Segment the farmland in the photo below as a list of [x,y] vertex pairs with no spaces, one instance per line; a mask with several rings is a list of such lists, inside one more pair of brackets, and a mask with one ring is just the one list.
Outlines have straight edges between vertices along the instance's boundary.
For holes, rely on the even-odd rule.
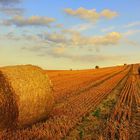
[[82,139],[87,140],[132,140],[130,139],[137,140],[140,138],[140,77],[138,74],[137,70],[139,66],[138,64],[128,65],[86,70],[48,70],[44,72],[48,74],[52,84],[53,95],[55,103],[48,117],[41,121],[30,126],[20,129],[16,129],[12,128],[8,129],[0,130],[0,140],[65,140],[78,140]]

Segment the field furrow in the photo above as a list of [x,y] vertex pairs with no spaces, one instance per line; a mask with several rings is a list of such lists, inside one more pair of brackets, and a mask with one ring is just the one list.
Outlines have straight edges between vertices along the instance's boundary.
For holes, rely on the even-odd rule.
[[128,140],[130,139],[131,127],[131,121],[133,112],[132,111],[132,107],[134,103],[133,99],[134,97],[136,102],[137,108],[139,105],[138,88],[136,84],[137,80],[135,74],[136,74],[137,66],[133,66],[133,68],[131,72],[131,74],[128,79],[124,87],[121,92],[120,97],[114,109],[114,113],[111,116],[103,136],[105,140],[115,140],[113,139],[120,140]]
[[128,68],[112,76],[111,77],[95,87],[89,88],[88,90],[84,91],[77,95],[73,96],[64,102],[61,103],[56,105],[51,113],[49,118],[45,121],[34,125],[30,128],[19,130],[14,131],[8,130],[2,132],[1,137],[4,140],[11,139],[9,140],[24,139],[29,140],[34,138],[37,140],[43,139],[58,140],[65,137],[69,131],[71,129],[79,122],[81,121],[83,117],[99,104],[118,84],[128,73],[130,69],[130,67],[128,67]]
[[[127,69],[127,65],[126,67],[117,67],[112,69],[112,68],[100,70],[95,73],[94,71],[90,71],[90,72],[84,75],[81,72],[81,75],[78,74],[78,76],[76,75],[72,78],[67,77],[67,81],[63,82],[63,76],[61,79],[57,80],[55,78],[54,85],[54,96],[56,103],[59,103],[64,101],[71,97],[80,93],[92,87],[97,85],[113,76],[126,69]],[[59,81],[59,84],[56,84],[56,81]],[[53,82],[53,79],[52,80]]]

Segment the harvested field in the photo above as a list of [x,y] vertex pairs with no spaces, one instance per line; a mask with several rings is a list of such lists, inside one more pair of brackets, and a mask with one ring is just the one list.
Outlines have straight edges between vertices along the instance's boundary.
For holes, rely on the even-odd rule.
[[117,66],[119,67],[105,68],[104,68],[96,70],[88,70],[78,71],[80,70],[74,71],[47,71],[47,73],[52,81],[52,82],[54,86],[54,95],[56,102],[61,102],[61,100],[65,100],[71,96],[75,95],[77,92],[85,90],[95,85],[97,85],[103,81],[114,75],[123,70],[127,68],[127,66],[123,67],[121,67]]
[[65,140],[102,140],[138,140],[140,135],[140,120],[138,116],[140,115],[140,77],[137,70],[139,65],[135,64],[133,65],[118,66],[114,67],[102,68],[91,70],[79,70],[57,71],[44,71],[49,77],[53,86],[53,96],[55,101],[54,106],[49,115],[45,117],[40,121],[29,126],[25,128],[19,129],[2,129],[0,132],[0,140]]

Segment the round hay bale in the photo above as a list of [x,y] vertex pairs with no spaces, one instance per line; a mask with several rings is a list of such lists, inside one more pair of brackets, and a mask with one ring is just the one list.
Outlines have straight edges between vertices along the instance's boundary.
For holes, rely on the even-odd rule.
[[38,121],[42,120],[47,117],[48,114],[52,108],[54,102],[51,88],[51,84],[49,79],[45,72],[40,68],[35,66],[29,65],[23,65],[19,66],[12,66],[0,68],[0,129],[7,128],[14,126],[23,127],[34,123]]

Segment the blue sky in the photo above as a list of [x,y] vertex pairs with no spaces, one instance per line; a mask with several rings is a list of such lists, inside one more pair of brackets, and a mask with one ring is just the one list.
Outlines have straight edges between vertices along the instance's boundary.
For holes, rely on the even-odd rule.
[[71,69],[69,68],[78,69],[91,68],[96,65],[105,66],[109,66],[127,63],[138,63],[140,59],[140,41],[139,37],[140,33],[140,11],[139,9],[140,1],[136,0],[131,0],[123,1],[119,0],[115,1],[111,0],[63,0],[59,1],[53,0],[41,0],[37,1],[33,0],[0,0],[0,51],[0,66],[22,64],[33,64],[49,69]]

